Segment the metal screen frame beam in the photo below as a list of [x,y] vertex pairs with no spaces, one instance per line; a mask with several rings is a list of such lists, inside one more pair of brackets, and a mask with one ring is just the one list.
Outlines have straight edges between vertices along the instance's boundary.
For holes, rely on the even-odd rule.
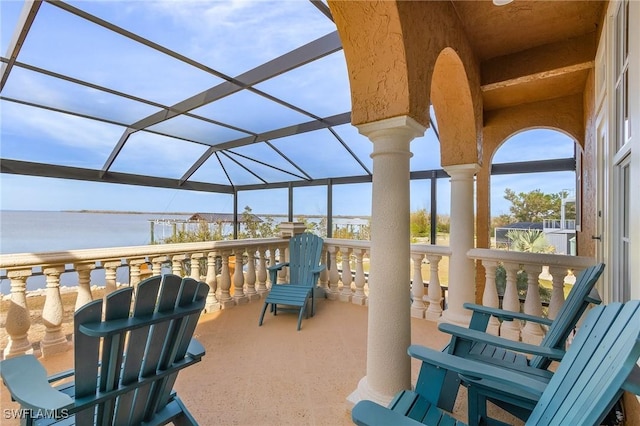
[[15,31],[8,46],[7,53],[8,62],[0,64],[0,91],[2,91],[10,73],[16,61],[24,42],[37,14],[43,0],[26,0],[21,11]]
[[128,130],[124,132],[102,168],[103,172],[108,171],[125,144],[130,134],[134,132],[156,124],[223,98],[244,89],[249,90],[270,100],[282,104],[300,112],[305,112],[282,101],[251,87],[251,86],[267,80],[340,50],[342,46],[337,31],[331,33],[276,58],[242,74],[235,78],[225,76],[227,81],[175,104],[169,108],[151,115],[132,124]]
[[0,173],[65,179],[106,183],[110,183],[162,188],[188,190],[229,194],[233,194],[233,187],[225,185],[201,182],[189,182],[180,186],[177,179],[164,178],[116,172],[109,172],[101,177],[101,171],[96,169],[90,169],[48,164],[8,159],[0,159]]

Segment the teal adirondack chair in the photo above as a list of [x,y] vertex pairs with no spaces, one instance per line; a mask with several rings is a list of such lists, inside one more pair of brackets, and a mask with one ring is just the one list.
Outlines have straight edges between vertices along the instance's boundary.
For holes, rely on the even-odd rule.
[[[564,354],[567,339],[590,304],[600,304],[601,301],[594,287],[606,266],[602,263],[584,269],[579,275],[568,296],[554,320],[500,309],[465,303],[466,308],[474,310],[469,328],[444,323],[439,325],[439,330],[452,335],[450,343],[444,350],[457,356],[523,372],[546,382],[550,379],[553,373],[547,370],[552,361],[561,359]],[[491,335],[485,332],[491,315],[505,321],[521,320],[535,322],[549,327],[545,336],[538,346]],[[454,405],[460,382],[458,375],[450,372],[445,384],[447,391],[443,392],[439,407],[450,411]],[[518,415],[517,409],[513,414]]]
[[640,357],[640,301],[636,300],[624,304],[616,303],[592,309],[550,381],[545,383],[523,373],[470,359],[465,359],[420,346],[410,346],[408,354],[423,361],[423,370],[427,365],[429,386],[422,386],[420,391],[402,390],[386,408],[371,401],[360,401],[352,410],[352,420],[359,425],[460,425],[464,424],[436,406],[447,372],[452,371],[459,373],[469,389],[468,406],[469,424],[505,424],[496,420],[487,418],[486,403],[488,397],[499,398],[515,405],[529,405],[533,409],[525,425],[598,425],[611,409],[624,390],[640,395],[640,369],[636,364]]
[[[208,284],[169,274],[148,278],[138,285],[133,310],[131,307],[133,288],[120,289],[108,295],[104,304],[104,320],[102,299],[91,302],[79,309],[74,316],[74,355],[75,369],[48,377],[44,368],[33,355],[27,355],[0,361],[0,374],[13,399],[19,403],[27,417],[23,419],[23,424],[41,424],[116,425],[165,424],[171,422],[178,425],[198,425],[172,388],[180,370],[200,361],[205,352],[201,344],[192,337],[209,290]],[[63,383],[53,388],[51,384],[73,376],[75,381]]]
[[[321,271],[326,267],[320,264],[323,242],[322,238],[310,233],[302,233],[291,238],[289,244],[289,261],[268,267],[272,286],[268,295],[265,299],[259,322],[259,326],[263,325],[264,316],[267,308],[271,303],[273,315],[277,315],[278,305],[285,306],[280,310],[292,310],[298,313],[297,329],[300,330],[302,318],[305,311],[312,316],[315,314],[315,288]],[[289,284],[277,284],[277,272],[285,266],[289,266]]]

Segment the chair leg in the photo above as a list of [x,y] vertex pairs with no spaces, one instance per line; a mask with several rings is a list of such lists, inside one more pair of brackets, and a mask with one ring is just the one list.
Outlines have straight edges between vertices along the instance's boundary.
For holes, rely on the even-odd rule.
[[198,422],[195,419],[187,409],[182,401],[176,396],[175,399],[182,410],[182,413],[177,418],[173,419],[173,424],[176,426],[197,426]]
[[298,321],[297,330],[300,331],[301,327],[302,316],[306,309],[305,310],[306,303],[302,305],[300,309]]
[[265,301],[262,310],[261,315],[259,321],[259,325],[260,327],[263,323],[263,319],[266,312],[267,307],[269,304],[269,303]]
[[481,424],[483,420],[487,419],[486,404],[486,400],[483,400],[479,395],[475,386],[471,384],[467,387],[468,391],[468,424]]

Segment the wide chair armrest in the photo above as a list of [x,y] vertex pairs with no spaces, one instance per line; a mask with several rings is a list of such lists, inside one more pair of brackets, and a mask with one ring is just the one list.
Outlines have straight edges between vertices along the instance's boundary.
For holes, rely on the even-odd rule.
[[325,265],[319,265],[318,267],[311,270],[311,273],[314,274],[320,274],[324,269],[325,271],[326,267]]
[[272,285],[276,283],[277,283],[277,272],[283,268],[289,266],[289,262],[284,262],[282,263],[276,264],[267,268],[269,273],[269,277],[272,284]]
[[70,396],[55,389],[49,383],[46,370],[44,368],[33,355],[26,355],[8,359],[0,362],[0,374],[13,399],[19,403],[22,408],[37,410],[62,410],[70,407],[74,404],[74,400]]
[[553,320],[547,318],[535,316],[523,313],[495,308],[469,303],[464,303],[464,308],[472,310],[475,313],[483,314],[493,316],[503,320],[521,320],[533,322],[544,325],[549,326],[552,324]]
[[470,359],[466,359],[418,345],[412,345],[407,349],[410,356],[436,368],[452,371],[472,379],[486,379],[495,382],[500,385],[504,385],[522,390],[532,394],[542,394],[547,385],[545,381],[538,380],[528,375],[514,371],[509,370]]
[[352,419],[354,423],[361,426],[378,425],[411,426],[425,426],[419,422],[387,408],[368,400],[364,400],[357,403],[352,410]]
[[443,323],[438,326],[439,330],[460,339],[466,340],[478,343],[483,343],[522,353],[545,357],[554,360],[561,360],[565,354],[565,350],[540,346],[512,340],[497,336],[492,335],[481,331],[473,330],[467,328],[446,323]]
[[279,263],[272,266],[267,267],[268,270],[271,271],[277,271],[283,268],[284,267],[289,266],[289,262],[282,262],[284,263]]

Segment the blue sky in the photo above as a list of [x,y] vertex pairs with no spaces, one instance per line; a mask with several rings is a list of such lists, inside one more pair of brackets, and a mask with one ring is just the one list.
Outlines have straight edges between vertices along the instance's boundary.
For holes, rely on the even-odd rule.
[[[309,1],[288,1],[162,1],[80,2],[70,3],[234,77],[336,29]],[[18,60],[164,104],[171,104],[219,84],[222,80],[74,17],[44,2]],[[7,210],[128,210],[162,212],[233,211],[232,196],[225,195],[1,174],[0,179],[0,208]],[[93,121],[0,101],[0,150],[3,158],[100,169],[123,131],[121,126]],[[22,98],[127,123],[133,122],[156,111],[147,105],[14,68],[1,96]],[[259,89],[322,117],[350,110],[349,88],[342,51],[257,85]],[[114,171],[180,178],[207,146],[184,141],[179,148],[166,137],[140,132],[129,140],[113,165]],[[255,94],[244,91],[195,110],[199,114],[259,133],[307,121],[305,116],[280,106],[274,106]],[[365,174],[354,161],[325,130],[272,141],[274,145],[315,177]],[[537,130],[519,134],[505,143],[493,160],[497,163],[573,156],[573,141],[558,132]],[[576,187],[574,173],[556,173],[543,175],[495,176],[492,182],[492,215],[508,213],[508,203],[502,198],[506,187],[522,193],[537,189],[550,193]],[[370,215],[371,185],[334,185],[333,208],[336,215]],[[237,136],[233,130],[198,123],[186,116],[156,125],[155,130],[168,131],[176,127],[193,138],[212,143]],[[247,204],[257,213],[287,213],[287,190],[240,192],[238,204],[241,210]],[[438,143],[431,131],[412,142],[411,170],[440,169]],[[294,190],[294,214],[326,214],[326,188],[308,187]],[[370,170],[371,143],[348,124],[334,129]],[[22,2],[1,0],[1,49],[6,52]],[[429,182],[420,180],[411,184],[411,209],[430,208]],[[214,161],[207,161],[192,179],[224,184],[226,177]],[[441,214],[449,213],[449,184],[445,178],[438,183],[438,209]],[[255,184],[255,177],[230,162],[226,165],[236,184]],[[252,145],[236,150],[241,154],[262,158],[270,154],[264,146]],[[254,164],[255,170],[270,180],[283,180],[279,172]],[[289,171],[292,167],[280,158],[270,155],[268,161]]]
[[[97,183],[1,174],[0,179],[0,200],[2,209],[19,210],[75,210],[86,209],[109,210],[135,210],[159,212],[180,212],[203,211],[231,212],[233,208],[233,198],[228,195]],[[573,153],[573,140],[558,132],[546,130],[532,130],[519,134],[506,141],[499,150],[493,160],[497,163],[571,157]],[[510,188],[517,192],[526,192],[537,189],[551,194],[566,189],[575,190],[575,174],[567,171],[541,174],[501,175],[492,177],[492,215],[508,213],[509,204],[503,197],[505,188]],[[333,203],[334,214],[349,215],[370,215],[371,185],[367,184],[334,185]],[[287,213],[287,189],[272,190],[241,192],[238,199],[239,208],[249,205],[257,213]],[[294,214],[326,214],[326,188],[321,186],[294,189]],[[430,208],[429,181],[414,181],[411,185],[411,209]],[[448,180],[442,178],[439,182],[438,195],[439,213],[448,214],[450,201]]]

